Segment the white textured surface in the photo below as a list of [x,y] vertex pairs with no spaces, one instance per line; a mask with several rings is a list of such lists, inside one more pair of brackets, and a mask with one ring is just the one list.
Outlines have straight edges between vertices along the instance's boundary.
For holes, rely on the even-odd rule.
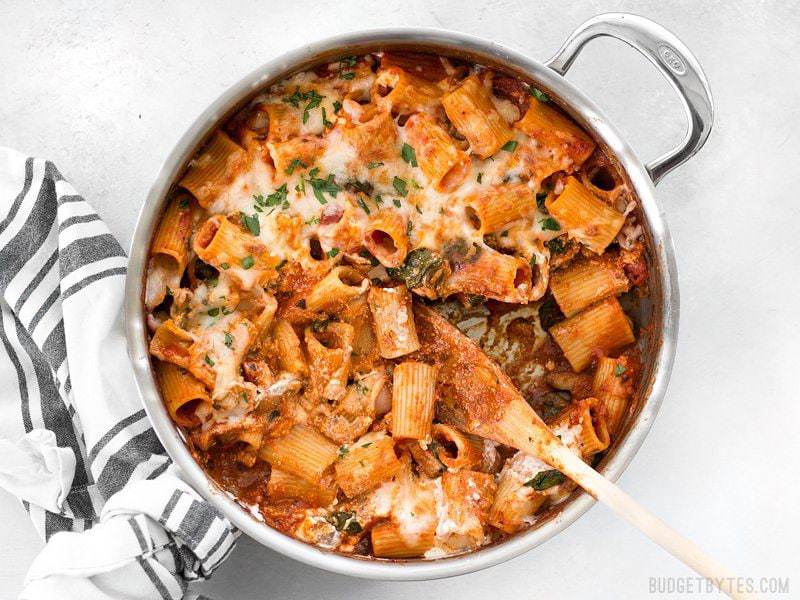
[[[461,30],[512,45],[544,60],[585,18],[614,9],[640,13],[672,29],[696,53],[709,78],[718,109],[715,129],[704,151],[658,186],[658,196],[675,239],[682,295],[679,348],[669,392],[651,434],[619,483],[633,496],[743,576],[794,576],[790,590],[800,591],[800,479],[797,467],[799,406],[797,374],[800,363],[800,241],[799,154],[800,89],[797,53],[798,6],[776,2],[560,2],[382,0],[365,10],[345,1],[182,3],[73,2],[65,6],[4,0],[0,6],[0,143],[52,160],[103,216],[125,246],[129,243],[137,211],[161,162],[188,124],[209,102],[244,74],[286,49],[338,32],[383,25],[428,25]],[[564,533],[519,559],[480,573],[437,582],[403,584],[353,580],[299,565],[245,539],[212,581],[197,588],[217,598],[384,598],[600,597],[633,598],[648,595],[649,577],[691,575],[685,568],[602,507],[596,507]],[[682,138],[682,111],[667,85],[646,61],[618,42],[593,41],[568,77],[598,101],[644,159],[650,159]],[[41,546],[22,508],[8,495],[0,491],[0,589],[4,598],[16,596],[28,564]]]

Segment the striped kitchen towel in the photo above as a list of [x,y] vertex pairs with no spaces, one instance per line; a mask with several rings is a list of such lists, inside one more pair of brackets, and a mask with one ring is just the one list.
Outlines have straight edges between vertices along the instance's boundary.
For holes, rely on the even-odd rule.
[[20,498],[47,545],[31,566],[21,599],[187,598],[187,582],[208,577],[232,550],[237,533],[230,523],[180,479],[151,427],[140,402],[125,348],[122,314],[126,257],[122,248],[87,202],[65,181],[53,164],[0,147],[0,485]]

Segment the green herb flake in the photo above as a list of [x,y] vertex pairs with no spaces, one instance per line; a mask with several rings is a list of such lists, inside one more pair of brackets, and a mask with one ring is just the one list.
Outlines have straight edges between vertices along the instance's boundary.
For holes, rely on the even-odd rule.
[[370,169],[374,169],[382,166],[385,164],[382,162],[376,161],[372,161],[367,164],[367,168]]
[[329,258],[333,258],[338,255],[340,251],[339,248],[332,248],[326,253]]
[[535,97],[539,102],[545,103],[550,101],[549,96],[545,93],[537,88],[532,86],[531,85],[528,89],[531,96]]
[[244,213],[240,213],[240,216],[243,223],[253,236],[258,236],[260,233],[260,224],[259,219],[257,214],[253,214],[252,216],[247,215]]
[[359,256],[368,260],[369,260],[372,266],[376,266],[381,263],[366,249],[362,249],[359,253]]
[[362,444],[361,448],[367,448],[372,445],[372,442],[369,442]]
[[548,217],[540,220],[540,224],[542,228],[542,230],[559,231],[561,230],[561,227],[557,220],[551,217]]
[[313,321],[311,325],[312,331],[319,333],[326,331],[331,319],[326,318]]
[[285,183],[275,190],[276,191],[269,195],[264,199],[264,205],[268,207],[274,207],[279,205],[287,201],[288,193],[287,184]]
[[224,344],[229,348],[231,348],[234,342],[234,338],[228,331],[224,332]]
[[476,179],[477,179],[477,183],[481,184],[482,182],[483,177],[483,173],[481,172],[479,172]]
[[326,109],[324,107],[320,110],[322,110],[322,117],[323,127],[326,128],[332,128],[335,124],[327,119]]
[[417,167],[418,165],[415,149],[405,142],[402,147],[401,154],[402,159],[413,167]]
[[350,80],[354,79],[356,73],[352,72],[345,72],[347,73],[342,73],[340,74],[340,78],[344,80]]
[[368,216],[371,212],[369,208],[363,199],[364,198],[358,197],[357,202]]
[[396,176],[393,179],[393,187],[401,197],[406,197],[408,193],[407,188],[407,184],[405,180]]
[[286,175],[292,175],[294,171],[299,168],[307,168],[307,165],[299,158],[293,158],[285,170]]
[[535,254],[531,256],[529,263],[532,269],[534,268],[537,263],[537,257]]
[[312,90],[303,94],[303,99],[309,100],[304,109],[302,121],[305,125],[309,118],[309,114],[311,109],[317,108],[320,104],[324,96],[319,95],[316,91]]
[[327,178],[324,179],[317,177],[318,171],[318,167],[310,171],[311,178],[309,180],[314,195],[320,204],[327,204],[327,199],[323,196],[326,193],[335,198],[338,193],[341,189],[335,182],[333,174],[329,174]]
[[625,366],[621,364],[617,364],[615,367],[614,371],[614,375],[618,377],[620,377],[626,372],[626,368]]
[[207,313],[209,316],[214,317],[218,316],[220,311],[219,307],[215,307],[208,310]]
[[306,221],[305,222],[306,225],[320,224],[320,217],[318,216],[314,216],[316,217],[312,217]]
[[345,446],[343,445],[339,447],[338,452],[338,456],[340,459],[342,458],[349,453],[349,449]]
[[374,202],[375,202],[377,206],[381,206],[383,204],[383,200],[381,194],[380,196],[379,194],[374,197]]
[[255,262],[254,258],[251,256],[245,256],[241,261],[241,265],[246,271],[254,266]]
[[530,480],[524,483],[524,486],[532,488],[536,491],[543,491],[560,484],[566,480],[565,476],[558,470],[548,470],[540,472]]
[[426,248],[417,248],[409,252],[403,265],[399,267],[387,269],[388,274],[394,279],[403,281],[409,289],[435,284],[444,275],[445,261],[441,256]]
[[208,365],[213,367],[215,364],[215,362],[206,354],[204,357],[204,362]]
[[230,268],[230,267],[229,263],[225,262],[224,262],[219,265],[222,270],[226,270]]
[[182,198],[179,202],[179,208],[184,209],[185,209],[189,208],[190,204],[190,200],[187,198]]
[[393,198],[393,203],[395,207],[400,208],[401,206],[401,202],[400,200],[395,198],[394,200]]
[[356,66],[358,58],[355,56],[346,56],[339,59],[339,62],[342,68],[351,68]]
[[355,513],[346,511],[338,511],[331,514],[328,521],[339,531],[341,531],[349,535],[354,535],[360,533],[363,529],[360,523],[355,518]]
[[518,145],[518,142],[514,140],[511,140],[507,142],[500,148],[503,150],[510,153],[515,151]]
[[333,106],[334,114],[338,114],[342,107],[343,106],[341,102],[337,100],[333,102]]

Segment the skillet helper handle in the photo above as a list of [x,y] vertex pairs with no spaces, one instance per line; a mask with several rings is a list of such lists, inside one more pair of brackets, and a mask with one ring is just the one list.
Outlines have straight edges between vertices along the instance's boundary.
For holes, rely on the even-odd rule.
[[545,64],[561,75],[565,75],[587,42],[598,37],[607,36],[623,41],[638,51],[657,67],[680,97],[688,120],[688,131],[682,142],[676,147],[645,166],[654,184],[658,183],[665,175],[685,162],[701,149],[710,134],[713,122],[713,101],[706,77],[696,58],[686,46],[671,32],[650,20],[636,15],[623,13],[607,13],[591,18],[575,30],[556,53]]

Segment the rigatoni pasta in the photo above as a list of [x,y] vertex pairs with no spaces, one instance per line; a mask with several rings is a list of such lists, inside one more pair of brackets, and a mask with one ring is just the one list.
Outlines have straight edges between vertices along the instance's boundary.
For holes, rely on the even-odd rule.
[[[471,551],[538,523],[575,488],[559,471],[509,445],[529,424],[525,404],[498,414],[491,409],[515,386],[564,444],[588,463],[596,461],[617,440],[635,399],[640,368],[634,334],[642,325],[629,307],[646,294],[647,262],[628,188],[594,140],[530,82],[455,58],[393,50],[360,56],[339,56],[269,86],[211,136],[177,181],[151,243],[144,302],[154,373],[166,407],[200,464],[229,493],[279,531],[332,551],[393,559],[430,559]],[[471,393],[486,411],[466,417],[452,401]]]

